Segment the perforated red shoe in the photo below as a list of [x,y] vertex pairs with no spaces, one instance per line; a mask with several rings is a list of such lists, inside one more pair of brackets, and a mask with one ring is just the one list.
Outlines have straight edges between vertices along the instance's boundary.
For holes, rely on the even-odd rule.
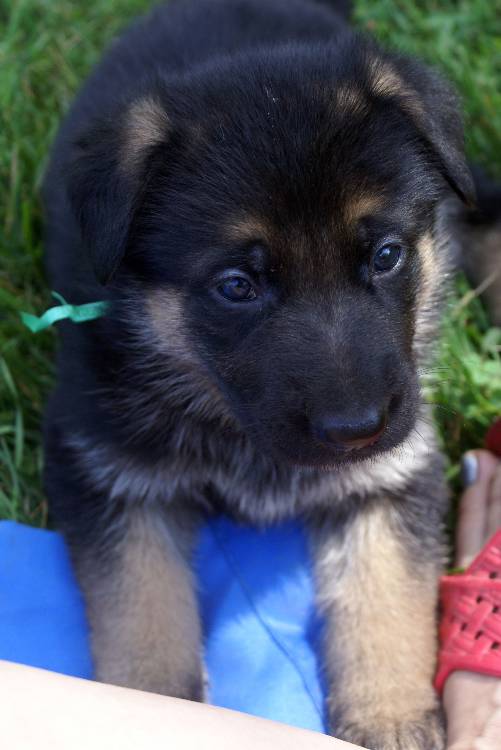
[[463,670],[501,677],[501,530],[499,530],[484,547],[464,573],[454,575],[442,576],[440,584],[440,594],[442,609],[442,618],[440,628],[440,647],[435,686],[440,693],[447,678],[452,671]]

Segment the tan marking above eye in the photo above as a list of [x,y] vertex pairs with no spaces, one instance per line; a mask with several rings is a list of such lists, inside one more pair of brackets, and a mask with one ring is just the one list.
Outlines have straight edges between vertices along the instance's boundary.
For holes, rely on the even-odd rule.
[[146,151],[162,142],[166,138],[169,127],[169,119],[161,104],[151,97],[145,97],[133,103],[129,110],[126,120],[124,139],[123,159],[126,166],[134,165],[143,158]]
[[232,242],[242,243],[246,241],[259,240],[265,241],[270,234],[269,229],[264,222],[257,218],[249,217],[245,217],[227,223],[223,230],[223,234],[224,238]]
[[353,224],[363,217],[373,214],[380,210],[384,205],[383,197],[374,193],[354,193],[354,195],[346,200],[343,206],[343,215],[344,221],[348,224]]

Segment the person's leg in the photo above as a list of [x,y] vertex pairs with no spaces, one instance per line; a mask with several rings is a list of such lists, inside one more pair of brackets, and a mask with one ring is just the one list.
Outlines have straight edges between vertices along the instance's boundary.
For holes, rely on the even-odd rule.
[[[447,718],[448,750],[499,750],[501,739],[501,680],[488,676],[461,671],[451,673],[445,684],[443,700]],[[501,526],[501,462],[486,451],[472,451],[466,455],[465,472],[467,486],[461,501],[457,537],[457,549],[456,562],[459,567],[467,567],[489,539]]]
[[19,750],[109,750],[114,747],[123,750],[154,750],[171,747],[177,750],[222,750],[226,748],[287,750],[358,750],[355,746],[318,733],[199,703],[65,676],[46,671],[0,661],[0,704],[2,708],[2,746]]

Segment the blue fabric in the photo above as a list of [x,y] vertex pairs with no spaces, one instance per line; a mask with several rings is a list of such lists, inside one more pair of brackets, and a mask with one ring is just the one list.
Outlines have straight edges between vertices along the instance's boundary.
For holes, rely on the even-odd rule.
[[[195,562],[205,640],[205,655],[209,678],[209,698],[211,703],[318,731],[325,731],[322,684],[317,659],[321,625],[315,613],[310,563],[305,536],[301,526],[290,523],[263,532],[237,525],[224,517],[208,522],[200,531]],[[0,523],[0,658],[27,664],[85,678],[92,678],[92,665],[83,601],[73,574],[64,542],[59,534],[4,521]]]
[[92,677],[92,664],[89,651],[87,627],[82,599],[68,559],[68,554],[63,540],[58,534],[5,521],[0,523],[0,658],[77,676],[88,678]]

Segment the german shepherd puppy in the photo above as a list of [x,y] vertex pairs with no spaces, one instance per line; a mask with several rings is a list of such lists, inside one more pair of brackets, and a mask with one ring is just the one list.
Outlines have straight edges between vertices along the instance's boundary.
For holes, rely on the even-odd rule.
[[191,542],[199,520],[207,514],[223,512],[258,526],[300,516],[308,525],[316,567],[317,599],[326,619],[325,670],[330,683],[328,706],[335,735],[377,750],[437,750],[443,747],[442,721],[432,683],[435,666],[437,581],[444,559],[442,520],[447,501],[442,463],[418,381],[433,341],[451,255],[447,227],[448,205],[473,201],[472,181],[463,156],[462,129],[455,96],[441,78],[420,63],[386,51],[348,29],[344,4],[298,0],[173,0],[133,26],[113,45],[82,90],[58,135],[45,185],[48,257],[52,285],[75,304],[104,299],[110,304],[108,316],[82,326],[62,323],[57,384],[48,407],[45,426],[46,484],[54,520],[66,535],[87,606],[98,680],[196,700],[204,698],[202,641],[190,565]]

